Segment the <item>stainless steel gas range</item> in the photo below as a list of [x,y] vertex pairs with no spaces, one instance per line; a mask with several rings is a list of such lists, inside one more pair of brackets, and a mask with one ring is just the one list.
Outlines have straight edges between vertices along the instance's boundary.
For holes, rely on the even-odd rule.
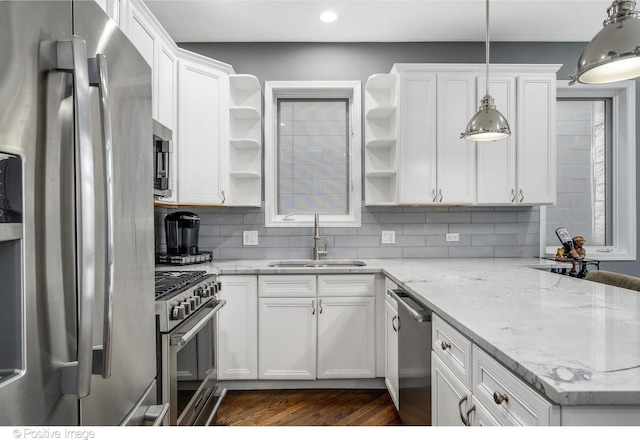
[[[155,302],[157,327],[158,379],[158,393],[162,403],[169,403],[170,425],[206,425],[210,424],[224,395],[217,390],[216,336],[216,314],[225,305],[226,301],[219,299],[217,295],[222,286],[216,275],[210,274],[203,271],[156,271],[155,278],[156,294]],[[197,389],[184,407],[178,402],[179,382],[179,365],[190,363],[185,357],[199,356],[198,363],[203,373],[194,376],[197,381]]]

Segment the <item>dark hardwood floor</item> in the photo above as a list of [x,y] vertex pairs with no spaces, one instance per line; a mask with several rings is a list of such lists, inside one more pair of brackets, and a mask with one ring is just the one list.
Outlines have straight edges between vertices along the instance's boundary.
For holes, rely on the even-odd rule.
[[214,424],[228,426],[386,426],[403,424],[387,391],[382,389],[370,390],[320,389],[312,390],[274,390],[228,391],[219,408]]

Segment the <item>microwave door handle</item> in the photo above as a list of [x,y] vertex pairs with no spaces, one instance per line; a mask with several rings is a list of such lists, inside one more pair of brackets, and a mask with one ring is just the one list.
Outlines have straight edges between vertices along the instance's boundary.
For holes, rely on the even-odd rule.
[[89,59],[89,73],[90,85],[98,88],[102,139],[104,152],[104,169],[106,224],[105,269],[103,336],[103,344],[101,348],[94,349],[94,359],[98,362],[94,363],[94,374],[99,374],[104,378],[109,378],[111,374],[111,369],[113,334],[113,297],[115,277],[114,266],[114,191],[113,168],[113,144],[108,82],[107,60],[105,54],[97,54],[95,58]]
[[93,153],[89,81],[86,42],[75,34],[70,40],[56,42],[56,66],[58,70],[72,73],[74,77],[73,85],[74,105],[76,161],[75,167],[79,182],[77,186],[77,204],[80,213],[77,251],[78,255],[77,259],[79,284],[77,289],[78,307],[77,361],[64,364],[62,368],[62,393],[67,394],[75,394],[79,400],[89,395],[91,390],[93,326],[93,312],[95,297],[95,271],[96,267],[95,242],[95,184],[93,174],[94,160]]

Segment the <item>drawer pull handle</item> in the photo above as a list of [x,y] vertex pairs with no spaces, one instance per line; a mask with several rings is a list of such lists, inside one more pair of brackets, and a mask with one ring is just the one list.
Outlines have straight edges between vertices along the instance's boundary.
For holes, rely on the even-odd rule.
[[442,350],[446,351],[446,350],[451,348],[451,344],[448,342],[443,342],[445,341],[441,342],[441,346]]
[[471,426],[470,416],[472,412],[476,411],[476,407],[475,403],[472,407],[467,410],[466,414],[466,418],[467,426]]
[[469,396],[465,395],[460,400],[458,404],[459,410],[459,414],[462,421],[465,426],[469,426],[469,423],[467,417],[466,419],[463,413],[462,406],[465,401],[467,401],[468,397]]
[[494,402],[499,405],[503,403],[508,403],[508,396],[499,392],[495,391],[493,395]]

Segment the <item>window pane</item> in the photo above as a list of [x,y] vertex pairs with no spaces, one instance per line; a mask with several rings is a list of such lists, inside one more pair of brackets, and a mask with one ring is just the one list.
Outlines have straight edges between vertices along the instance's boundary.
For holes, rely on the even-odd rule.
[[349,199],[348,182],[350,182],[348,144],[349,138],[348,99],[317,99],[313,100],[291,99],[278,99],[277,144],[278,163],[277,175],[278,215],[318,213],[322,214],[345,215],[349,213]]
[[611,187],[609,167],[610,161],[610,143],[608,139],[610,135],[610,103],[606,100],[558,100],[557,105],[557,204],[547,208],[547,231],[546,244],[550,246],[559,246],[559,241],[555,234],[555,230],[560,227],[565,227],[572,236],[580,235],[584,237],[587,246],[608,246],[611,235],[608,230],[611,224],[609,215],[610,208],[609,204]]

